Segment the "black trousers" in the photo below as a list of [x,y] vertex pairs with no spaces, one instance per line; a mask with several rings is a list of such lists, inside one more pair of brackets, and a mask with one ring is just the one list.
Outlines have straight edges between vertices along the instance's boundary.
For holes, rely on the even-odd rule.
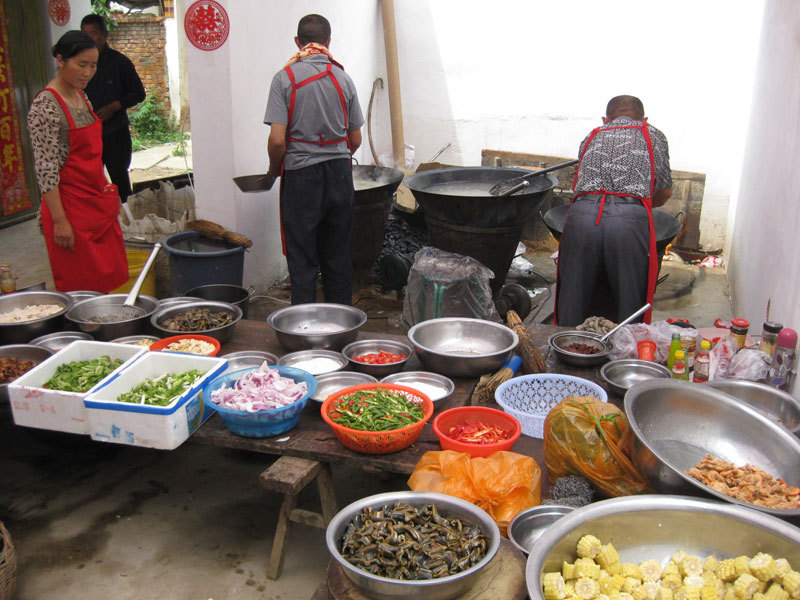
[[130,131],[127,125],[119,129],[108,133],[104,132],[102,137],[103,145],[102,160],[107,169],[112,182],[117,186],[122,202],[126,202],[127,198],[131,193],[131,186],[128,171],[131,163],[132,153],[132,145]]
[[321,272],[323,292],[325,302],[350,305],[352,301],[352,273],[351,244],[353,223],[354,195],[351,163],[349,159],[334,159],[299,169],[284,171],[281,199],[281,217],[286,246],[286,255],[290,278],[292,304],[317,302],[317,274]]
[[[649,257],[649,223],[646,210],[641,203],[607,196],[600,223],[596,225],[600,195],[587,195],[576,200],[570,208],[561,239],[559,254],[559,273],[556,296],[556,319],[559,326],[577,326],[590,316],[602,316],[618,322],[631,314],[646,303]],[[601,283],[605,283],[610,293],[612,306],[598,311],[597,293]]]

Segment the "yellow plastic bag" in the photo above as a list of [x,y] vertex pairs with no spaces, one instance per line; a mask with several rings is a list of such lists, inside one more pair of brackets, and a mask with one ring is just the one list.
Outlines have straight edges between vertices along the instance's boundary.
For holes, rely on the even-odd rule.
[[541,492],[541,469],[533,458],[512,452],[499,451],[486,458],[474,458],[465,453],[447,450],[427,452],[423,455],[408,481],[411,490],[443,493],[469,501],[486,510],[498,524],[504,536],[509,521],[524,509],[540,504]]
[[564,400],[550,411],[546,418],[544,426],[544,451],[546,468],[550,482],[561,476],[580,475],[587,478],[604,495],[611,497],[647,493],[647,485],[626,454],[623,438],[630,429],[626,416],[614,405],[589,397],[572,397]]

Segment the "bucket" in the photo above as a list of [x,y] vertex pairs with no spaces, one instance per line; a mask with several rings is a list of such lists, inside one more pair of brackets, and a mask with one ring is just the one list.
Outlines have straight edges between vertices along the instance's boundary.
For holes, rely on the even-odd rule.
[[[126,249],[129,275],[129,281],[108,293],[113,294],[129,293],[141,273],[143,268],[149,257],[151,252],[150,250]],[[141,294],[155,297],[156,291],[155,272],[152,268],[145,278],[139,293]]]
[[207,300],[226,302],[237,306],[242,310],[243,318],[247,318],[249,300],[254,291],[253,287],[246,289],[240,286],[224,284],[211,284],[190,289],[186,292],[186,296],[191,296]]
[[163,241],[163,247],[169,257],[171,296],[184,296],[187,290],[201,286],[213,284],[227,284],[241,287],[243,278],[244,248],[221,241],[212,240],[195,231],[187,231],[170,235]]

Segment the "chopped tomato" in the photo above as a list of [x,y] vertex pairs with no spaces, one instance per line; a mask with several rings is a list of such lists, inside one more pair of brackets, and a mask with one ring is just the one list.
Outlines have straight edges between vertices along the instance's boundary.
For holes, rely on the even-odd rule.
[[496,425],[488,425],[479,421],[474,423],[467,423],[454,426],[449,429],[448,436],[453,439],[460,442],[477,444],[481,445],[494,444],[511,438],[512,432],[504,429]]
[[354,361],[367,364],[388,364],[401,361],[407,359],[407,354],[397,354],[381,350],[380,352],[363,354],[353,358]]

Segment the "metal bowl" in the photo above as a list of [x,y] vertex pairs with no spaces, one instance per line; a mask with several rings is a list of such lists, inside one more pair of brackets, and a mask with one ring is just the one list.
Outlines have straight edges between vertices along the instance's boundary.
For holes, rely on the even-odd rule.
[[141,334],[143,335],[135,335],[122,337],[111,340],[112,343],[116,343],[132,345],[136,345],[145,346],[142,342],[146,340],[148,341],[147,347],[152,344],[160,340],[162,338],[152,335]]
[[183,296],[176,296],[160,299],[158,301],[158,308],[161,309],[169,307],[198,301],[197,300],[197,297]]
[[0,295],[0,313],[5,313],[32,305],[56,304],[63,307],[60,311],[52,315],[38,319],[21,322],[9,323],[0,323],[0,342],[4,344],[24,344],[37,337],[63,329],[65,315],[73,303],[72,298],[66,294],[52,291],[22,291],[13,293]]
[[563,561],[574,562],[577,542],[583,535],[592,534],[605,543],[612,543],[619,553],[621,562],[639,563],[651,558],[665,565],[675,551],[681,550],[703,558],[712,554],[719,560],[743,555],[752,556],[759,551],[787,559],[792,565],[800,564],[800,530],[777,518],[735,505],[679,496],[639,495],[595,502],[566,514],[544,532],[529,555],[526,566],[526,580],[530,600],[543,600],[542,579],[543,572],[560,571]]
[[729,502],[786,518],[800,516],[800,509],[774,509],[743,502],[716,491],[685,473],[709,454],[739,466],[751,464],[794,486],[800,485],[800,441],[783,427],[757,410],[715,389],[679,380],[652,380],[639,383],[626,393],[624,401],[626,415],[634,434],[632,460],[653,489],[660,493],[709,494]]
[[[306,371],[315,376],[342,370],[347,366],[347,360],[340,352],[329,350],[314,349],[289,353],[279,358],[278,364],[284,366],[289,366]],[[329,365],[321,364],[313,365],[308,363],[314,360],[320,359]],[[334,362],[339,366],[334,366]]]
[[97,323],[90,320],[95,317],[102,316],[115,312],[124,313],[125,309],[123,306],[128,294],[111,294],[85,299],[73,305],[67,312],[65,316],[75,329],[92,334],[97,340],[108,341],[118,338],[142,333],[147,330],[150,317],[156,310],[158,301],[154,298],[146,295],[139,295],[136,300],[135,306],[144,310],[144,314],[133,318],[111,322]]
[[[170,336],[182,333],[196,333],[211,336],[223,343],[230,339],[236,325],[242,318],[242,312],[240,308],[228,303],[194,299],[194,301],[157,309],[150,319],[151,326],[164,336]],[[214,312],[227,312],[233,317],[233,321],[225,326],[202,330],[192,331],[180,331],[168,329],[161,324],[166,320],[196,309],[208,309]]]
[[317,382],[317,387],[311,399],[321,403],[330,395],[345,388],[366,383],[377,383],[377,379],[369,374],[358,372],[336,371],[316,376]]
[[600,372],[601,376],[611,391],[623,397],[629,388],[638,382],[653,379],[671,379],[671,372],[664,366],[655,362],[636,359],[622,359],[609,362],[602,366]]
[[239,370],[250,367],[260,367],[266,361],[269,366],[274,366],[278,364],[278,357],[274,354],[268,352],[251,350],[235,352],[226,354],[220,357],[228,360],[227,372]]
[[545,531],[550,526],[566,514],[573,511],[575,507],[560,505],[542,505],[532,507],[517,514],[508,525],[508,537],[514,546],[527,555],[533,550],[536,541]]
[[408,336],[420,360],[429,370],[453,377],[473,377],[497,370],[512,353],[519,342],[517,334],[511,329],[501,324],[480,319],[452,317],[427,320],[416,324],[408,331]]
[[[368,374],[378,378],[398,372],[403,369],[412,353],[411,347],[398,341],[382,339],[371,339],[355,341],[345,346],[341,351],[347,360],[352,370]],[[400,355],[406,355],[405,359],[386,364],[368,364],[356,361],[355,357],[365,354],[376,353],[384,351]]]
[[97,297],[103,295],[99,292],[90,290],[81,290],[79,291],[75,291],[67,292],[67,296],[68,295],[73,298],[73,302],[76,303],[89,298]]
[[[611,347],[610,342],[600,340],[600,336],[594,333],[574,330],[570,331],[557,332],[549,337],[548,342],[555,354],[563,363],[574,366],[583,367],[595,366],[607,361]],[[601,352],[594,354],[583,354],[569,351],[564,348],[572,343],[581,343],[598,349]]]
[[454,392],[455,386],[454,382],[448,377],[435,373],[424,371],[406,371],[389,375],[381,379],[381,383],[387,383],[403,385],[416,389],[426,394],[435,403],[438,401],[447,399]]
[[348,305],[322,303],[309,303],[289,306],[275,311],[268,316],[267,323],[275,330],[278,341],[286,349],[292,351],[311,349],[322,349],[337,350],[354,341],[360,328],[367,322],[367,315],[359,309]]
[[[29,344],[14,344],[10,345],[0,346],[0,357],[13,358],[21,360],[31,361],[34,363],[34,367],[54,354],[53,350],[40,346]],[[9,399],[7,386],[9,382],[0,384],[0,402],[8,402]]]
[[54,352],[57,352],[76,340],[93,340],[94,338],[91,334],[75,331],[66,331],[62,332],[58,332],[38,337],[30,341],[30,345],[35,345],[50,349]]
[[[329,523],[326,533],[326,542],[331,555],[341,567],[347,577],[370,597],[382,600],[408,599],[447,600],[463,594],[474,584],[481,570],[492,561],[498,550],[501,538],[497,525],[485,511],[471,503],[452,496],[430,492],[391,492],[370,496],[352,503],[338,512]],[[399,501],[416,506],[435,504],[441,515],[458,518],[478,526],[489,541],[487,552],[483,559],[471,568],[459,574],[428,580],[396,580],[375,575],[357,568],[342,557],[339,550],[339,543],[347,527],[363,508],[390,506]]]
[[709,381],[706,385],[732,396],[758,410],[770,418],[775,420],[795,434],[800,434],[800,402],[791,395],[774,387],[764,384],[750,381],[729,379]]

